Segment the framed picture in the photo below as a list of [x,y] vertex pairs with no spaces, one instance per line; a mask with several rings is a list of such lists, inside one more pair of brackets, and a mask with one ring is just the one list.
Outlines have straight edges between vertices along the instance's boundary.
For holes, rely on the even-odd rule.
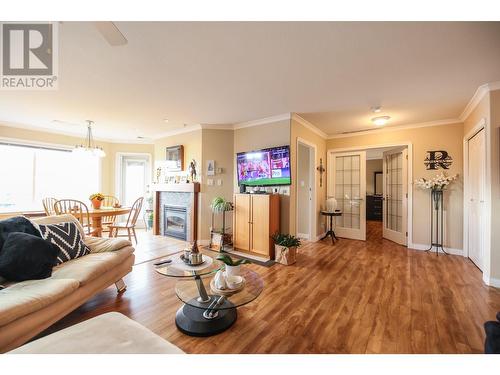
[[211,176],[215,175],[215,161],[213,160],[208,160],[207,163],[207,170],[206,172],[207,176]]
[[223,237],[221,233],[213,232],[211,234],[210,244],[209,246],[211,250],[217,251],[221,251],[223,243]]
[[184,150],[182,145],[178,145],[176,146],[166,147],[166,167],[167,171],[180,171],[184,170]]

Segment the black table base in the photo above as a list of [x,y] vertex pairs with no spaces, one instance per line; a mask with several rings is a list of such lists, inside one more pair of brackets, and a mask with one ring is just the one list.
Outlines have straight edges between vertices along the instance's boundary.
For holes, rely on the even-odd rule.
[[[225,299],[224,303],[219,307],[225,309],[217,311],[216,316],[210,319],[205,318],[203,314],[207,309],[208,304],[204,307],[195,307],[190,305],[199,305],[200,303],[195,299],[193,299],[179,309],[176,314],[175,322],[178,329],[186,335],[200,337],[205,337],[218,334],[228,329],[233,325],[237,318],[237,311],[233,304]],[[215,297],[210,295],[211,299]]]
[[329,217],[329,225],[328,229],[326,233],[321,239],[321,241],[329,237],[330,235],[333,245],[335,242],[335,240],[338,240],[333,229],[333,217],[336,216],[340,216],[343,214],[339,211],[333,212],[321,211],[321,215]]

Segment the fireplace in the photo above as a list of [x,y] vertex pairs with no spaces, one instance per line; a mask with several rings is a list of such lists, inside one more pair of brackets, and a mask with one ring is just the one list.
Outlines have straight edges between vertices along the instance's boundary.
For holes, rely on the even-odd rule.
[[188,222],[187,211],[187,207],[183,206],[164,205],[164,235],[173,237],[184,240],[187,240],[187,228]]

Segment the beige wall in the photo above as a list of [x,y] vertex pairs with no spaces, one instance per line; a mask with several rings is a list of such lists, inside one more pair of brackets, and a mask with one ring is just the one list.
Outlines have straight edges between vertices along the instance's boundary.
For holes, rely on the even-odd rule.
[[[297,210],[296,207],[297,185],[297,156],[297,141],[299,138],[307,142],[316,146],[316,154],[315,167],[319,166],[321,157],[323,165],[326,169],[326,140],[300,123],[292,117],[291,126],[291,140],[290,144],[291,150],[292,184],[290,188],[290,228],[289,233],[293,234],[297,234],[296,221]],[[326,183],[327,185],[326,172],[323,176],[323,184],[321,188],[319,185],[319,172],[315,171],[316,225],[316,229],[312,232],[319,236],[325,232],[325,223],[320,214],[320,210],[324,207],[326,196]]]
[[[437,174],[436,171],[426,171],[424,161],[427,151],[434,150],[447,150],[453,159],[453,164],[447,172],[450,175],[458,173],[460,178],[452,184],[445,196],[445,221],[446,229],[445,246],[449,248],[463,250],[463,180],[462,176],[463,168],[463,124],[459,123],[439,126],[397,130],[343,138],[328,139],[328,149],[359,147],[360,148],[371,145],[387,145],[410,142],[413,146],[413,181],[421,177],[430,178]],[[430,193],[413,186],[413,244],[429,244],[430,238],[429,222],[430,214]]]
[[[297,150],[297,193],[298,203],[297,201],[298,212],[308,212],[309,208],[309,189],[311,185],[310,160],[310,148],[300,143]],[[298,215],[297,220],[297,233],[305,234],[309,234],[309,216],[304,214],[305,215]]]
[[366,194],[368,195],[372,195],[375,193],[374,188],[374,173],[377,172],[382,172],[383,168],[383,160],[381,159],[378,159],[374,160],[367,160],[366,163]]
[[[251,127],[237,129],[234,132],[234,153],[251,151],[270,147],[286,145],[290,145],[290,119]],[[289,187],[280,187],[280,231],[284,233],[289,233],[290,229],[290,204]],[[233,162],[234,184],[234,192],[238,192],[237,176],[236,169],[236,158],[234,154]]]
[[491,238],[490,261],[490,266],[489,277],[495,279],[494,284],[500,287],[500,217],[497,212],[500,212],[500,122],[500,90],[490,91],[490,133],[491,137],[489,144],[491,148],[491,189],[490,193],[491,209]]
[[[131,153],[147,153],[152,155],[154,151],[153,145],[147,144],[134,144],[114,143],[99,141],[95,143],[104,149],[106,156],[101,159],[101,193],[113,195],[116,193],[115,188],[115,177],[116,155],[118,152]],[[76,137],[53,133],[48,132],[17,128],[0,125],[0,138],[10,138],[18,140],[39,143],[44,143],[54,145],[59,145],[72,147],[82,143],[83,133],[81,137]]]
[[[210,235],[211,213],[210,205],[213,198],[220,196],[231,202],[233,201],[233,192],[234,188],[233,183],[233,166],[234,162],[233,141],[233,130],[224,130],[202,129],[202,160],[200,170],[202,177],[202,181],[200,199],[200,240],[210,240]],[[207,160],[215,160],[215,169],[222,168],[222,173],[217,173],[213,176],[207,176]],[[232,213],[226,213],[226,227],[232,227]],[[215,217],[215,226],[218,230],[221,226],[220,214]],[[210,179],[214,185],[208,184]],[[217,185],[220,179],[221,185]]]
[[154,157],[155,161],[164,161],[166,158],[166,147],[169,147],[179,145],[183,145],[184,149],[184,170],[187,170],[188,166],[192,159],[196,160],[198,164],[201,163],[202,145],[202,129],[190,132],[174,135],[156,140],[154,143]]

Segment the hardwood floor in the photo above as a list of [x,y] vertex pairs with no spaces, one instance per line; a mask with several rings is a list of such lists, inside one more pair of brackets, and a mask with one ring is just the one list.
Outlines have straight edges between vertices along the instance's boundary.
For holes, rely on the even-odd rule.
[[[175,280],[161,276],[154,271],[151,261],[136,265],[126,279],[128,290],[118,298],[114,288],[109,288],[54,325],[48,332],[54,331],[108,311],[119,311],[190,353],[483,353],[484,334],[482,325],[487,320],[492,320],[500,309],[500,290],[482,284],[481,273],[468,259],[458,256],[439,256],[405,248],[381,238],[381,227],[379,223],[369,222],[367,242],[342,239],[333,246],[328,239],[321,243],[307,243],[300,249],[297,263],[292,266],[275,265],[269,268],[255,265],[248,265],[263,277],[266,286],[261,296],[248,305],[238,309],[238,319],[232,328],[219,335],[207,338],[195,338],[184,335],[176,329],[174,321],[175,312],[181,305],[174,292]],[[161,243],[162,238],[151,238],[152,243]]]

